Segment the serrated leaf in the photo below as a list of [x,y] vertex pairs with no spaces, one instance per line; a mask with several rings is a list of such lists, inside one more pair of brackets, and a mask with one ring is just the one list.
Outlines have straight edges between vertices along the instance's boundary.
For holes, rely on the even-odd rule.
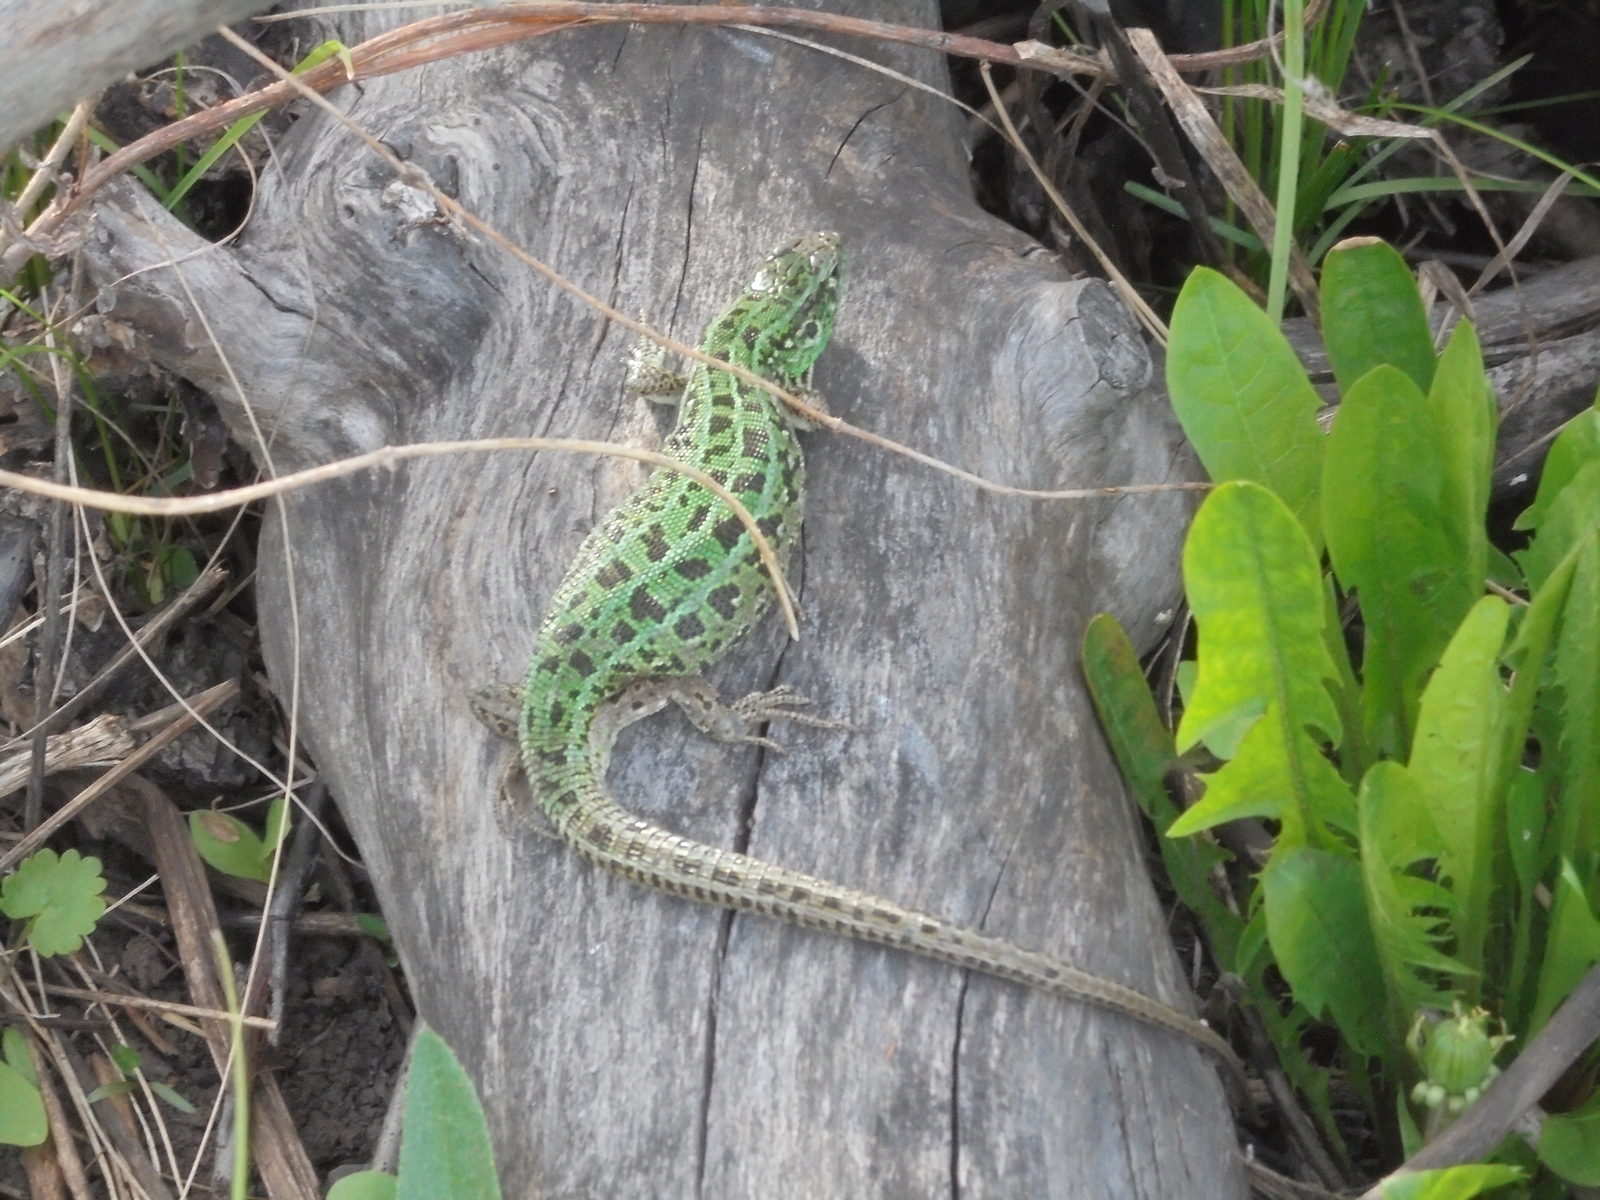
[[1359,795],[1361,862],[1369,919],[1387,989],[1395,1004],[1394,1019],[1405,1020],[1419,1005],[1439,1005],[1446,995],[1417,973],[1418,968],[1447,976],[1467,976],[1466,968],[1436,948],[1449,931],[1436,908],[1448,916],[1454,904],[1452,894],[1430,881],[1406,874],[1409,868],[1440,853],[1444,843],[1433,823],[1419,786],[1406,767],[1387,760],[1373,765],[1364,777]]
[[1491,1164],[1462,1166],[1411,1173],[1390,1179],[1382,1185],[1382,1200],[1467,1200],[1523,1179],[1524,1173],[1514,1167]]
[[1325,257],[1320,287],[1323,338],[1330,364],[1343,393],[1374,368],[1386,364],[1404,372],[1423,393],[1432,383],[1436,362],[1428,323],[1416,282],[1404,260],[1391,246],[1375,239],[1350,239],[1335,246]]
[[1541,520],[1539,530],[1530,546],[1516,557],[1535,593],[1539,590],[1575,544],[1600,526],[1600,461],[1591,461],[1582,466],[1556,496]]
[[1545,459],[1535,500],[1515,521],[1514,529],[1538,529],[1551,503],[1584,465],[1600,460],[1600,410],[1589,408],[1578,414],[1555,439]]
[[1179,753],[1186,751],[1216,726],[1250,710],[1265,712],[1268,702],[1281,697],[1280,717],[1297,727],[1314,726],[1337,741],[1342,727],[1325,681],[1338,679],[1323,638],[1324,609],[1320,569],[1315,551],[1292,514],[1272,492],[1252,482],[1234,482],[1217,487],[1197,512],[1184,546],[1183,571],[1190,604],[1200,631],[1199,669],[1193,696],[1182,718],[1176,740]]
[[1241,742],[1234,762],[1208,780],[1208,796],[1181,818],[1171,833],[1188,833],[1233,816],[1273,814],[1283,823],[1279,845],[1325,842],[1324,823],[1348,824],[1354,814],[1350,793],[1306,733],[1309,726],[1337,741],[1342,723],[1326,682],[1338,676],[1322,633],[1326,610],[1317,558],[1298,522],[1278,498],[1259,484],[1236,482],[1219,486],[1202,506],[1193,523],[1184,550],[1185,582],[1200,633],[1198,678],[1177,735],[1180,751],[1257,711],[1277,727],[1266,731],[1257,722]]
[[1600,530],[1579,540],[1541,583],[1523,614],[1505,658],[1515,671],[1503,721],[1504,732],[1500,749],[1501,786],[1505,787],[1523,756],[1526,740],[1530,732],[1548,661],[1568,598],[1577,562],[1587,546],[1600,540]]
[[1201,776],[1207,787],[1201,799],[1183,813],[1168,831],[1169,838],[1184,837],[1225,822],[1246,817],[1265,817],[1281,821],[1277,844],[1280,849],[1322,839],[1323,824],[1350,831],[1355,825],[1354,795],[1304,730],[1292,730],[1279,718],[1275,701],[1242,741],[1237,755],[1217,772]]
[[266,882],[270,880],[270,858],[264,861],[262,840],[256,832],[243,822],[229,814],[207,810],[194,810],[189,815],[191,834],[198,852],[206,863],[224,874]]
[[448,1045],[432,1030],[421,1031],[414,1044],[406,1091],[397,1200],[501,1200],[486,1122],[473,1085]]
[[355,1172],[338,1180],[329,1191],[326,1200],[397,1200],[398,1178],[384,1172],[367,1170]]
[[1546,1115],[1541,1129],[1537,1149],[1539,1160],[1565,1180],[1584,1187],[1600,1187],[1600,1094],[1577,1110],[1568,1113]]
[[1382,1004],[1376,1001],[1384,994],[1383,979],[1364,899],[1361,866],[1352,859],[1305,847],[1276,851],[1261,876],[1267,925],[1275,959],[1296,1000],[1317,1018],[1328,1012],[1350,1045],[1365,1056],[1383,1056],[1386,1048]]
[[105,887],[98,858],[81,856],[75,849],[58,856],[47,848],[28,857],[0,886],[0,910],[13,919],[30,919],[28,934],[36,953],[46,957],[75,952],[106,909],[102,894]]
[[1214,271],[1200,266],[1190,273],[1174,308],[1167,362],[1167,384],[1175,414],[1214,481],[1253,480],[1274,491],[1300,522],[1316,553],[1321,551],[1319,484],[1324,439],[1314,417],[1322,403],[1295,353],[1276,325],[1233,283]]
[[9,1064],[0,1063],[0,1144],[19,1146],[34,1146],[43,1143],[48,1135],[48,1124],[42,1099],[38,1088]]
[[1485,938],[1490,924],[1496,853],[1504,826],[1501,760],[1508,692],[1500,677],[1499,662],[1509,618],[1509,605],[1495,596],[1485,596],[1474,606],[1449,643],[1422,698],[1409,768],[1443,842],[1442,868],[1457,899],[1457,957],[1474,971],[1482,968]]
[[1529,1040],[1542,1029],[1551,1015],[1593,965],[1600,960],[1600,921],[1591,910],[1581,881],[1569,861],[1563,861],[1555,886],[1544,958],[1540,972],[1536,1000],[1527,1033]]
[[1422,687],[1457,625],[1483,590],[1484,555],[1471,553],[1460,499],[1450,482],[1452,467],[1446,440],[1441,437],[1431,400],[1398,368],[1380,364],[1347,391],[1328,439],[1323,482],[1323,516],[1329,551],[1343,587],[1357,591],[1365,624],[1364,687],[1364,735],[1373,755],[1402,755],[1410,740]]

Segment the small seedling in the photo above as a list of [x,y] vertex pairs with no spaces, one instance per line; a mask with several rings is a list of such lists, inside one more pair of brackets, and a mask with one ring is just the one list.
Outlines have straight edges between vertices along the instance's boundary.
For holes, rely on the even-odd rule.
[[92,932],[106,906],[102,895],[105,885],[99,860],[70,849],[58,857],[54,850],[43,849],[21,862],[16,871],[0,884],[0,912],[11,918],[29,921],[25,933],[37,953],[45,957],[75,952],[81,947],[83,937]]
[[264,835],[257,833],[252,827],[230,814],[209,810],[196,810],[190,813],[191,834],[202,859],[218,871],[237,877],[269,882],[277,846],[289,830],[284,799],[280,796],[270,805]]

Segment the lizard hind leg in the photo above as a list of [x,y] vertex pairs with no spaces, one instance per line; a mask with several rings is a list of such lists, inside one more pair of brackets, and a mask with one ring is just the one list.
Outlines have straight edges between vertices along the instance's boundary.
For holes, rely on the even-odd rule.
[[699,730],[720,742],[756,744],[781,753],[786,752],[785,747],[770,738],[749,732],[749,727],[783,718],[815,729],[844,730],[853,728],[847,723],[793,711],[813,702],[786,685],[764,692],[752,693],[731,704],[724,703],[714,687],[697,676],[669,681],[674,685],[669,697]]
[[470,693],[469,704],[475,717],[497,737],[512,743],[514,750],[506,754],[499,769],[495,791],[494,817],[499,834],[509,839],[520,829],[527,829],[546,838],[563,840],[532,797],[518,794],[517,786],[519,779],[527,779],[520,754],[515,748],[518,741],[517,712],[521,702],[521,686],[508,682],[497,682]]

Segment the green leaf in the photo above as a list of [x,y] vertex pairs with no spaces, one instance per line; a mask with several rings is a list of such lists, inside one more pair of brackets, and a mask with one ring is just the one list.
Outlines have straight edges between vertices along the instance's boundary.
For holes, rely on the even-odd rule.
[[1500,676],[1499,661],[1509,618],[1509,606],[1496,596],[1485,596],[1474,606],[1448,645],[1421,701],[1409,767],[1443,843],[1442,867],[1457,901],[1457,957],[1475,972],[1483,966],[1484,943],[1490,923],[1496,852],[1505,826],[1500,761],[1508,694]]
[[139,1053],[131,1047],[121,1043],[115,1043],[110,1048],[110,1056],[119,1069],[126,1074],[131,1074],[140,1069],[141,1061]]
[[1563,861],[1555,887],[1544,959],[1540,973],[1536,1001],[1527,1032],[1529,1040],[1541,1030],[1551,1015],[1593,965],[1600,960],[1600,922],[1591,910],[1580,879],[1569,862]]
[[371,914],[357,913],[356,918],[357,924],[370,936],[387,943],[391,941],[391,936],[387,924],[380,918]]
[[1536,499],[1516,520],[1513,528],[1537,530],[1555,497],[1563,490],[1583,466],[1600,460],[1600,409],[1590,407],[1573,418],[1553,442],[1543,464]]
[[1560,690],[1560,731],[1557,750],[1560,778],[1559,853],[1575,860],[1600,847],[1600,716],[1600,539],[1591,534],[1576,546],[1578,554],[1561,621],[1554,659],[1554,682]]
[[198,852],[206,863],[224,874],[266,882],[270,879],[271,859],[260,836],[249,826],[230,814],[209,810],[193,810],[189,815],[191,833]]
[[1526,550],[1516,556],[1532,588],[1537,592],[1574,545],[1600,525],[1600,461],[1591,461],[1580,468],[1552,501],[1540,523],[1539,532]]
[[146,1082],[151,1091],[176,1110],[188,1114],[192,1114],[197,1111],[195,1106],[168,1085],[159,1081],[146,1079]]
[[1466,1200],[1524,1179],[1524,1173],[1514,1167],[1490,1164],[1461,1166],[1412,1173],[1392,1178],[1382,1185],[1382,1200]]
[[1454,536],[1460,539],[1467,565],[1465,571],[1478,588],[1487,569],[1488,538],[1485,524],[1491,487],[1498,414],[1496,398],[1485,373],[1481,349],[1473,326],[1464,320],[1455,326],[1441,357],[1428,395],[1436,430],[1448,464],[1446,479],[1447,510]]
[[1176,738],[1180,751],[1260,712],[1273,729],[1254,725],[1239,746],[1234,762],[1209,779],[1207,798],[1183,815],[1171,831],[1175,837],[1242,814],[1275,815],[1283,822],[1281,845],[1325,841],[1324,823],[1349,824],[1354,813],[1349,791],[1305,732],[1309,726],[1337,741],[1342,726],[1326,681],[1339,678],[1322,633],[1325,611],[1320,571],[1314,551],[1296,519],[1274,494],[1255,483],[1237,482],[1220,485],[1203,504],[1192,525],[1184,553],[1185,581],[1200,633],[1198,676]]
[[269,807],[262,843],[263,862],[269,869],[277,848],[289,833],[292,823],[290,819],[285,797],[279,796],[272,801]]
[[1324,610],[1324,638],[1330,657],[1335,664],[1338,678],[1333,690],[1343,732],[1338,754],[1340,774],[1351,788],[1357,786],[1368,764],[1370,753],[1363,734],[1363,690],[1355,675],[1340,615],[1340,603],[1334,578],[1331,573],[1323,578]]
[[432,1030],[422,1030],[414,1043],[406,1093],[397,1200],[497,1200],[501,1197],[485,1118],[472,1084],[448,1045]]
[[1337,244],[1325,257],[1320,289],[1324,344],[1341,391],[1346,393],[1375,367],[1387,364],[1405,373],[1422,393],[1432,383],[1436,362],[1428,322],[1415,281],[1403,258],[1390,246],[1376,238],[1353,238]]
[[1546,818],[1545,780],[1538,774],[1518,767],[1507,790],[1507,829],[1509,854],[1523,904],[1530,902],[1539,872],[1541,844],[1543,840]]
[[19,1146],[34,1146],[43,1143],[48,1135],[48,1124],[41,1096],[37,1087],[9,1064],[0,1063],[0,1144]]
[[[1082,660],[1086,680],[1112,751],[1136,799],[1158,830],[1168,829],[1179,814],[1166,789],[1165,777],[1174,760],[1172,736],[1161,720],[1130,641],[1120,624],[1107,613],[1092,619],[1085,632]],[[1179,898],[1201,917],[1211,937],[1213,951],[1226,970],[1233,970],[1236,942],[1243,923],[1215,894],[1209,882],[1210,872],[1227,857],[1217,846],[1204,840],[1163,838],[1159,842],[1168,873]]]
[[1268,933],[1277,963],[1296,1000],[1317,1018],[1328,1011],[1348,1042],[1365,1056],[1382,1056],[1386,1048],[1382,1006],[1375,1000],[1383,995],[1383,979],[1366,909],[1361,866],[1349,858],[1304,847],[1275,851],[1261,876]]
[[81,947],[83,937],[92,932],[106,906],[102,895],[105,885],[97,858],[81,856],[76,850],[68,850],[58,858],[53,850],[43,849],[26,859],[0,885],[0,910],[13,919],[30,919],[28,935],[36,952],[44,957],[75,952]]
[[1389,760],[1370,767],[1359,792],[1361,862],[1369,917],[1388,991],[1395,1005],[1390,1017],[1401,1023],[1421,1004],[1439,1005],[1449,997],[1430,980],[1417,975],[1418,968],[1445,977],[1468,974],[1461,964],[1440,952],[1436,945],[1449,935],[1448,918],[1454,907],[1453,895],[1432,881],[1408,873],[1412,867],[1440,855],[1443,845],[1416,780],[1406,768]]
[[172,546],[162,557],[161,563],[163,579],[172,590],[179,591],[186,589],[198,579],[199,567],[191,551],[184,546]]
[[1186,541],[1183,567],[1190,603],[1200,630],[1199,668],[1194,692],[1177,732],[1177,749],[1182,753],[1206,737],[1210,730],[1245,713],[1265,712],[1269,701],[1281,697],[1280,717],[1298,726],[1313,725],[1337,741],[1342,725],[1324,680],[1337,680],[1337,671],[1323,640],[1324,610],[1320,569],[1315,551],[1288,508],[1270,490],[1250,482],[1219,485],[1199,508]]
[[1273,818],[1282,822],[1277,841],[1279,849],[1323,840],[1323,825],[1351,831],[1355,824],[1355,805],[1350,789],[1303,729],[1292,730],[1279,718],[1275,701],[1242,741],[1237,755],[1216,773],[1200,776],[1207,786],[1204,796],[1181,815],[1168,830],[1169,838],[1183,837],[1228,821],[1250,816]]
[[3,1044],[5,1061],[35,1088],[40,1085],[27,1044],[27,1036],[14,1026],[7,1025],[0,1034]]
[[1328,440],[1323,483],[1323,516],[1329,551],[1343,587],[1357,590],[1366,628],[1364,664],[1365,736],[1374,754],[1401,755],[1409,743],[1422,686],[1459,622],[1483,589],[1484,563],[1471,561],[1458,498],[1449,486],[1450,461],[1429,400],[1398,368],[1382,364],[1360,379],[1345,395]]
[[1421,1132],[1412,1113],[1404,1089],[1396,1089],[1394,1095],[1401,1138],[1403,1159],[1410,1159],[1422,1148],[1425,1143]]
[[1237,286],[1215,271],[1200,266],[1191,273],[1174,308],[1167,362],[1167,383],[1175,413],[1211,477],[1218,482],[1243,479],[1258,481],[1278,495],[1301,523],[1317,556],[1321,546],[1319,489],[1323,438],[1314,416],[1322,403],[1292,348],[1277,327]]
[[326,1200],[396,1200],[398,1183],[397,1177],[384,1172],[368,1170],[353,1173],[342,1178],[329,1190]]
[[111,1097],[127,1095],[137,1090],[137,1082],[130,1080],[119,1080],[107,1082],[98,1087],[88,1094],[87,1101],[92,1104]]
[[1131,642],[1115,617],[1102,613],[1093,618],[1085,629],[1082,666],[1090,693],[1114,754],[1137,800],[1148,817],[1160,824],[1176,812],[1165,786],[1165,777],[1175,757],[1171,735],[1160,718]]
[[1518,625],[1512,644],[1506,651],[1506,661],[1516,669],[1506,710],[1500,756],[1502,787],[1521,762],[1549,656],[1571,588],[1578,560],[1586,546],[1600,539],[1599,531],[1574,545],[1536,590]]
[[1537,1150],[1540,1161],[1569,1182],[1588,1187],[1600,1186],[1600,1095],[1596,1095],[1580,1108],[1570,1113],[1547,1115],[1542,1125]]

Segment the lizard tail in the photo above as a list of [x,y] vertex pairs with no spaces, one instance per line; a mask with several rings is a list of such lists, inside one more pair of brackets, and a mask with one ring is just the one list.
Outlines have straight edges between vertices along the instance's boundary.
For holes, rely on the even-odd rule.
[[1088,1003],[1138,1019],[1194,1041],[1222,1062],[1232,1091],[1244,1086],[1244,1068],[1231,1046],[1208,1025],[1134,989],[1088,973],[1043,953],[1022,949],[1006,941],[847,887],[767,862],[690,840],[635,816],[610,800],[590,772],[585,793],[558,825],[564,838],[593,863],[634,883],[698,901],[776,918],[796,925],[895,948]]

